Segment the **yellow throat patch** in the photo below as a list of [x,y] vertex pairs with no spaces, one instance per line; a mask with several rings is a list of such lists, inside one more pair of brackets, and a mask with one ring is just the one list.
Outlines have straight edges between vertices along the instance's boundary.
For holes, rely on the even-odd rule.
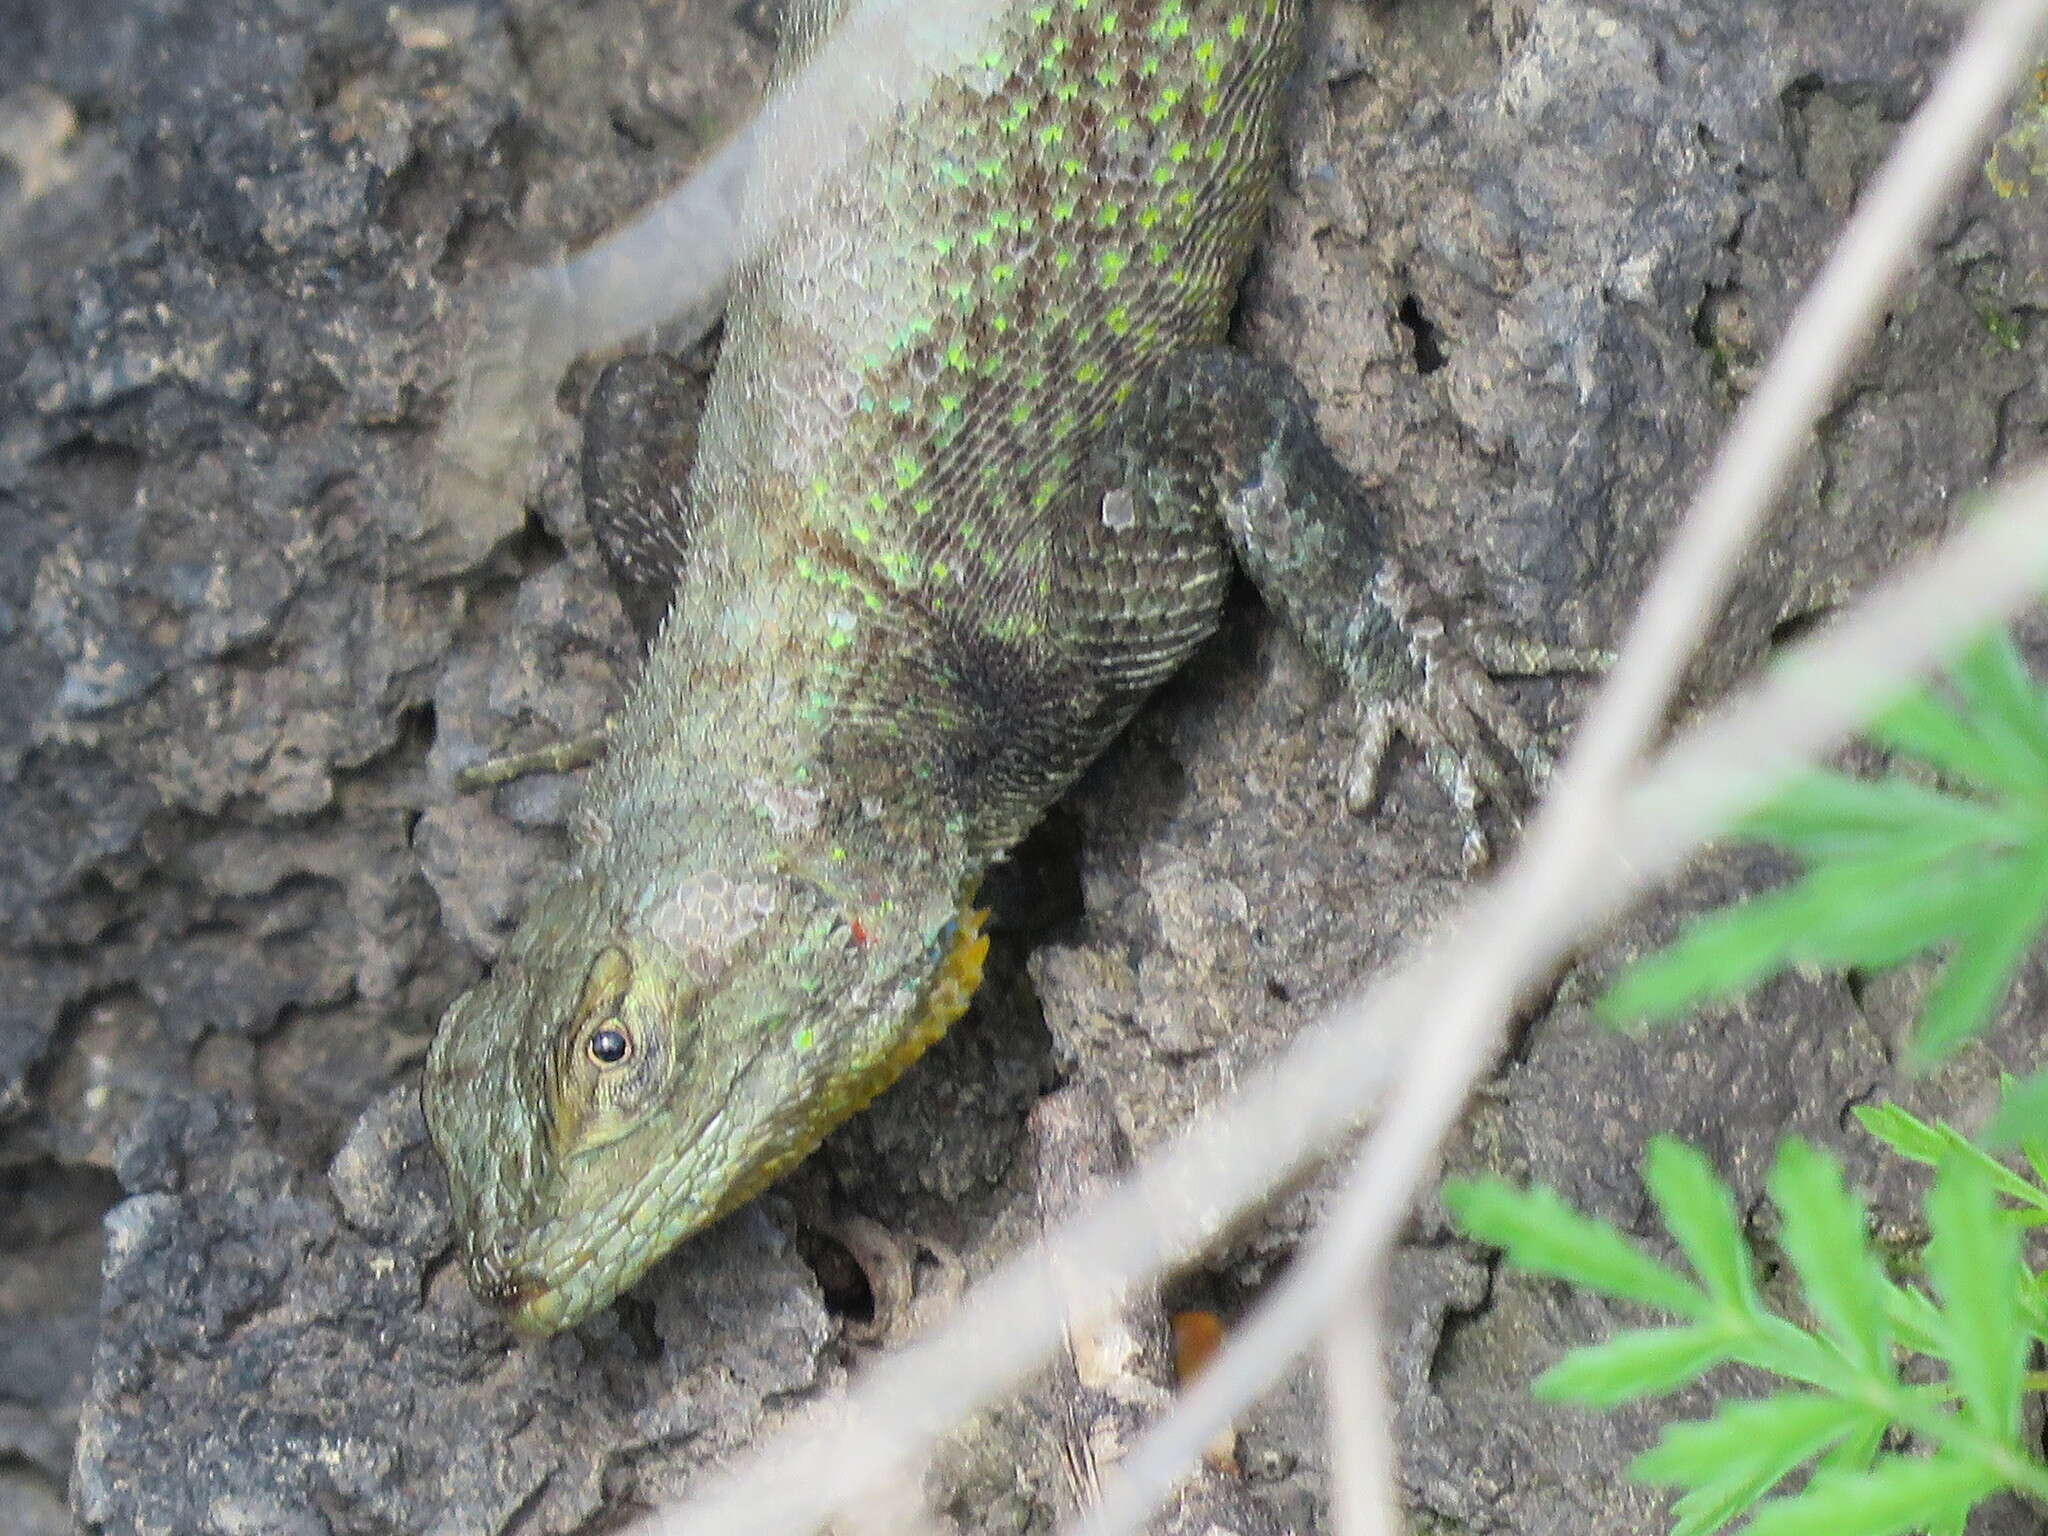
[[858,1111],[905,1072],[967,1010],[981,981],[990,940],[982,929],[990,911],[963,905],[958,917],[952,945],[934,973],[917,1015],[904,1037],[886,1055],[849,1081],[842,1116]]
[[702,1221],[714,1220],[749,1200],[809,1155],[832,1129],[864,1107],[902,1075],[966,1011],[981,981],[989,940],[982,928],[990,912],[963,905],[956,919],[953,943],[933,974],[916,1015],[902,1039],[877,1060],[848,1077],[818,1109],[796,1143],[764,1163],[729,1189]]

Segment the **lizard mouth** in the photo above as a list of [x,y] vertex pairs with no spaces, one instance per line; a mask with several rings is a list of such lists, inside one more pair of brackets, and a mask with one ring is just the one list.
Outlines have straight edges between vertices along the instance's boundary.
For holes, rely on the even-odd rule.
[[467,1263],[472,1292],[488,1306],[505,1314],[508,1322],[522,1334],[537,1335],[552,1331],[552,1325],[542,1321],[542,1314],[559,1311],[559,1303],[552,1307],[545,1306],[553,1294],[546,1283],[532,1276],[508,1269],[481,1255],[472,1255]]
[[566,1322],[567,1307],[562,1293],[537,1280],[514,1277],[498,1282],[488,1290],[478,1289],[482,1299],[501,1313],[513,1330],[525,1339],[538,1340],[558,1332]]
[[582,1255],[565,1271],[551,1272],[544,1265],[516,1262],[507,1254],[471,1253],[466,1258],[471,1288],[476,1297],[498,1313],[513,1330],[527,1340],[540,1340],[580,1321],[608,1296],[590,1296],[581,1281],[587,1255]]
[[560,1294],[535,1283],[531,1283],[520,1288],[505,1300],[498,1303],[514,1331],[528,1339],[541,1339],[558,1332],[565,1322],[565,1308]]

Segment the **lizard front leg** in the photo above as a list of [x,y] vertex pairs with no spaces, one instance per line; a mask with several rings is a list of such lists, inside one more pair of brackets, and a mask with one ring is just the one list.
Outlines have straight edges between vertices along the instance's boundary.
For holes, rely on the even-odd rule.
[[1218,347],[1182,354],[1161,365],[1134,392],[1103,439],[1091,483],[1106,486],[1100,516],[1076,518],[1067,563],[1082,588],[1119,542],[1118,525],[1171,529],[1177,559],[1224,541],[1279,616],[1344,682],[1359,711],[1361,728],[1344,778],[1347,803],[1361,811],[1374,802],[1388,749],[1397,733],[1413,741],[1460,810],[1468,866],[1484,863],[1489,851],[1477,808],[1488,799],[1511,806],[1548,774],[1549,755],[1489,675],[1487,665],[1519,675],[1599,668],[1600,653],[1483,637],[1454,639],[1441,601],[1392,554],[1378,507],[1326,446],[1313,424],[1306,395],[1288,371]]

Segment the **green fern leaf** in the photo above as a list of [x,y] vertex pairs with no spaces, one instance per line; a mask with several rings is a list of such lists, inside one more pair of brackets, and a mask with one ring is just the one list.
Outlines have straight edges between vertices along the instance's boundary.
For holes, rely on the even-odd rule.
[[1657,1137],[1651,1143],[1645,1156],[1644,1179],[1665,1223],[1710,1296],[1744,1316],[1754,1318],[1761,1310],[1754,1283],[1754,1260],[1743,1234],[1731,1191],[1714,1175],[1704,1155],[1670,1137]]
[[1724,1406],[1712,1419],[1668,1425],[1658,1445],[1636,1459],[1628,1471],[1637,1481],[1688,1489],[1674,1507],[1673,1536],[1708,1536],[1748,1509],[1794,1470],[1867,1425],[1869,1410],[1822,1394],[1790,1393],[1759,1400],[1743,1400]]
[[2013,976],[2048,917],[2048,859],[2038,847],[2027,861],[2015,861],[2006,881],[1981,880],[1986,900],[1981,922],[1966,935],[1931,992],[1909,1046],[1908,1063],[1920,1070],[1942,1061],[1968,1039],[1981,1032],[2008,991]]
[[2037,790],[2048,783],[2048,717],[2044,715],[2029,671],[2008,630],[1998,629],[1973,645],[1951,669],[1951,676],[1981,740],[2018,778],[2029,778]]
[[1931,861],[1978,845],[2012,840],[2025,835],[2031,824],[2002,805],[1953,795],[1899,777],[1870,781],[1830,772],[1815,772],[1793,782],[1739,822],[1737,832],[1742,838],[1774,844],[1815,863],[1858,858],[1908,849]]
[[1997,1476],[1978,1463],[1950,1456],[1921,1460],[1887,1458],[1865,1473],[1817,1475],[1807,1489],[1795,1496],[1765,1503],[1745,1531],[1745,1536],[1899,1536],[1967,1516],[1969,1509],[2000,1487]]
[[1864,1209],[1845,1187],[1838,1163],[1795,1137],[1782,1144],[1767,1186],[1784,1219],[1779,1240],[1797,1271],[1810,1306],[1832,1339],[1861,1373],[1892,1380],[1891,1337],[1884,1296],[1885,1278],[1869,1249]]
[[1704,1317],[1712,1311],[1706,1297],[1682,1278],[1638,1249],[1609,1225],[1578,1213],[1548,1189],[1519,1190],[1495,1178],[1447,1181],[1441,1198],[1468,1235],[1504,1250],[1515,1265],[1528,1272],[1564,1280],[1596,1292],[1691,1318]]
[[[1984,1136],[1985,1142],[1992,1147],[2019,1146],[2039,1179],[2048,1182],[2048,1123],[2048,1072],[2041,1072],[2019,1080],[2007,1078],[2003,1085],[1999,1112]],[[2036,1196],[2048,1207],[2048,1197]]]
[[1578,1403],[1605,1409],[1639,1398],[1668,1393],[1732,1358],[1734,1340],[1727,1329],[1709,1324],[1683,1327],[1641,1329],[1623,1333],[1604,1343],[1573,1349],[1532,1384],[1532,1393],[1541,1400]]
[[1995,1440],[2006,1443],[2017,1439],[2027,1334],[2021,1314],[2018,1237],[2011,1223],[2001,1218],[1991,1183],[1974,1162],[1957,1158],[1942,1169],[1927,1203],[1931,1235],[1926,1251],[1927,1272],[1942,1297],[1945,1353],[1964,1419]]
[[[1924,1122],[1895,1103],[1855,1107],[1853,1114],[1863,1128],[1899,1154],[1912,1161],[1937,1168],[1957,1158],[1971,1160],[2001,1194],[2048,1213],[2048,1192],[2018,1175],[1946,1124]],[[2044,1096],[2048,1096],[2048,1073],[2042,1079]]]
[[2017,759],[1983,738],[1973,722],[1928,690],[1906,695],[1872,721],[1867,734],[1883,748],[1927,763],[1946,776],[1996,794],[2029,795],[2039,790],[2043,777],[2026,759]]

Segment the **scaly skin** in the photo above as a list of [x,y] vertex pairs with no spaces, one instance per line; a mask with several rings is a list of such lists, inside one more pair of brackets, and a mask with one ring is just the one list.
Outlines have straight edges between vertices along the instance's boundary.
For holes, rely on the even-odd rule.
[[[1412,695],[1422,674],[1383,589],[1375,520],[1314,439],[1290,380],[1217,350],[1277,167],[1281,92],[1298,56],[1303,0],[1056,0],[1016,7],[987,57],[939,81],[738,284],[687,498],[642,513],[662,525],[635,550],[674,549],[674,601],[583,800],[570,864],[537,899],[489,978],[449,1010],[429,1060],[424,1097],[478,1291],[532,1333],[571,1325],[617,1294],[673,1245],[763,1187],[901,1071],[966,1003],[983,949],[965,905],[986,863],[1012,845],[1216,622],[1234,544],[1308,637],[1366,693]],[[792,21],[796,50],[815,45],[838,7],[813,0]]]

